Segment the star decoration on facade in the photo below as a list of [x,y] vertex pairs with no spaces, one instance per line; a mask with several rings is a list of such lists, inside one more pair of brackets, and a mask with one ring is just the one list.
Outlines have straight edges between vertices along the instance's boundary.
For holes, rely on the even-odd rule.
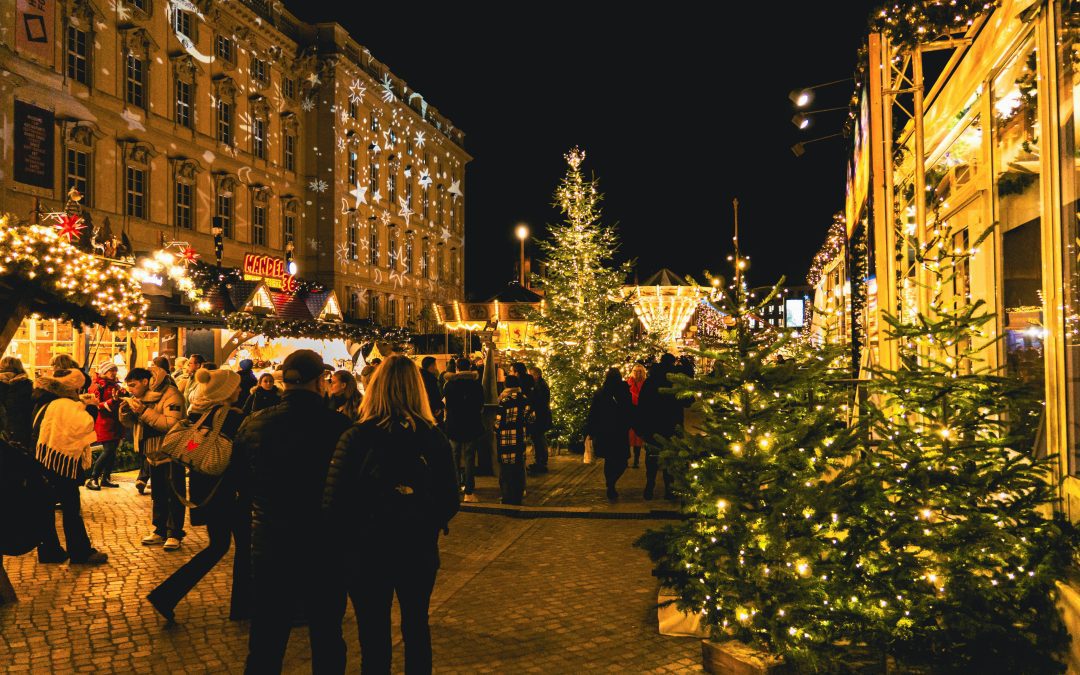
[[427,189],[433,182],[427,169],[421,169],[419,177],[419,183],[423,189]]
[[417,148],[421,149],[425,146],[426,139],[424,131],[417,131],[414,137],[414,142]]
[[318,86],[322,82],[317,73],[313,72],[306,78],[308,80],[312,87]]
[[380,219],[383,224],[386,225],[390,224],[391,216],[389,211],[383,211],[380,215]]
[[182,262],[186,265],[195,264],[201,256],[192,246],[186,246],[181,249],[180,253]]
[[373,140],[369,148],[372,153],[377,155],[381,150],[381,148],[376,140]]
[[306,112],[310,112],[314,107],[314,101],[309,97],[305,97],[301,102],[301,109]]
[[348,255],[349,248],[347,243],[340,243],[335,246],[335,257],[341,264],[343,268],[347,268],[350,261]]
[[414,211],[409,207],[407,199],[404,197],[399,197],[398,200],[401,207],[397,215],[404,218],[406,228],[409,224],[409,220]]
[[86,226],[85,222],[81,216],[69,214],[62,214],[57,217],[57,222],[54,226],[62,237],[69,243],[80,238]]
[[348,111],[343,108],[340,112],[340,119],[342,124],[346,124],[349,120],[349,116]]
[[344,138],[345,137],[338,137],[337,142],[337,146],[339,151],[343,151],[344,150],[346,146],[346,142]]
[[372,202],[376,203],[381,201],[382,197],[380,191],[377,189],[371,193]]
[[394,96],[392,85],[389,74],[384,74],[381,86],[383,91],[381,95],[383,102],[393,102]]
[[460,187],[460,180],[453,180],[450,186],[447,191],[450,194],[456,197],[461,197],[462,193]]
[[359,208],[359,204],[367,204],[366,194],[367,190],[367,186],[362,186],[360,182],[357,181],[354,189],[349,192],[356,200],[356,208]]
[[309,184],[309,189],[316,192],[322,193],[326,191],[328,187],[328,183],[321,179],[312,179]]
[[448,228],[444,226],[441,230],[440,237],[444,242],[450,239],[451,234]]
[[318,252],[320,248],[320,243],[317,239],[313,238],[308,238],[307,241],[308,246],[311,251]]
[[362,103],[363,96],[366,91],[366,87],[362,86],[359,79],[354,79],[349,87],[349,99],[351,103],[358,104]]

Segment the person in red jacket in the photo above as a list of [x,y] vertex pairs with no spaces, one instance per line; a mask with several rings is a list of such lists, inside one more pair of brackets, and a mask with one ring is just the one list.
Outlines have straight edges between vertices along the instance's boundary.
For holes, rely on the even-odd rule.
[[[639,363],[635,363],[631,370],[630,377],[626,380],[631,394],[632,403],[634,410],[634,416],[636,419],[640,393],[646,378],[646,372],[644,366]],[[639,461],[642,448],[645,446],[645,442],[632,427],[629,432],[629,442],[633,456],[633,463],[632,468],[639,468]]]
[[95,430],[98,444],[102,446],[102,450],[93,466],[85,487],[91,490],[99,490],[103,487],[118,488],[118,484],[111,481],[111,472],[115,463],[116,452],[123,435],[123,428],[118,418],[118,409],[123,391],[119,382],[117,365],[110,360],[100,364],[88,392],[100,402],[95,423]]

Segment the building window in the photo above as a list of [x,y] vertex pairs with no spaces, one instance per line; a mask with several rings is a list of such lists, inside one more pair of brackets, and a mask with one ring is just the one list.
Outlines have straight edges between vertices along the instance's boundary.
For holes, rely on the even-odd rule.
[[252,243],[256,245],[266,246],[266,225],[267,207],[263,204],[253,203],[252,222]]
[[387,184],[388,194],[388,200],[392,206],[397,202],[397,174],[395,165],[391,164],[388,170]]
[[145,13],[147,9],[147,0],[128,0],[127,3],[133,8]]
[[405,325],[410,327],[413,323],[414,305],[410,299],[405,302]]
[[291,242],[295,241],[295,226],[296,218],[295,214],[289,211],[286,211],[283,217],[283,237],[286,242]]
[[430,222],[430,194],[429,190],[425,188],[423,193],[422,202],[422,217],[425,222]]
[[378,119],[373,110],[370,122],[370,130],[373,135],[379,132],[379,127],[380,127]]
[[452,249],[450,254],[451,274],[451,280],[453,283],[457,283],[459,279],[458,259],[456,250]]
[[217,104],[217,137],[219,141],[227,145],[231,145],[233,137],[232,132],[232,105],[225,101],[219,100]]
[[145,106],[145,64],[143,59],[133,54],[128,54],[126,58],[126,100],[128,104],[141,108]]
[[355,186],[358,182],[358,156],[356,152],[350,151],[348,157],[348,171],[347,169],[348,177],[348,183],[350,187]]
[[260,87],[266,87],[269,81],[269,68],[267,62],[259,58],[251,57],[251,63],[250,72],[253,83]]
[[141,218],[146,218],[146,170],[135,167],[129,165],[126,169],[126,215]]
[[404,271],[409,274],[412,274],[414,270],[414,253],[413,238],[411,235],[407,235],[405,241],[404,256]]
[[386,323],[390,326],[397,326],[397,299],[392,297],[388,297],[386,311]]
[[185,229],[193,229],[193,193],[192,186],[187,183],[178,181],[175,185],[175,218],[176,226]]
[[378,323],[378,296],[374,294],[371,294],[369,302],[369,313],[368,318],[373,323]]
[[388,136],[390,147],[389,149],[393,150],[397,143],[396,131],[392,128],[388,130]]
[[232,196],[219,193],[216,198],[216,211],[215,216],[218,227],[221,227],[223,236],[230,239],[234,237],[233,224],[233,200]]
[[176,78],[175,83],[176,96],[175,105],[175,123],[188,129],[192,127],[192,117],[191,113],[193,100],[193,84]]
[[445,256],[442,244],[440,244],[436,251],[437,269],[437,279],[442,282],[445,278],[445,264],[444,262]]
[[74,187],[83,194],[83,205],[90,206],[92,202],[90,175],[89,170],[90,165],[88,152],[68,147],[66,151],[66,166],[65,170],[66,178],[65,190]]
[[83,84],[89,85],[89,71],[88,62],[90,41],[88,33],[68,25],[67,34],[67,77]]
[[359,294],[350,287],[346,287],[346,291],[348,295],[348,315],[353,318],[357,317],[359,310]]
[[422,245],[420,265],[420,275],[424,278],[429,278],[429,239],[425,236],[422,241]]
[[284,136],[284,159],[285,169],[289,171],[295,171],[296,167],[295,151],[296,141],[296,135],[289,133]]
[[348,114],[351,119],[355,120],[358,115],[358,105],[356,101],[350,100],[348,106]]
[[444,188],[442,185],[438,185],[436,199],[436,221],[437,225],[442,226],[444,223]]
[[358,241],[357,231],[358,227],[356,223],[350,220],[348,227],[348,248],[347,255],[349,260],[358,260]]
[[218,35],[216,41],[216,54],[218,58],[231,63],[234,61],[234,52],[233,43],[231,39],[227,37]]
[[457,209],[453,200],[451,200],[448,211],[449,213],[449,228],[451,232],[456,232],[457,228],[457,222],[456,213]]
[[410,175],[406,180],[406,204],[409,211],[412,211],[414,202],[414,185]]
[[390,271],[397,271],[398,267],[398,245],[396,233],[396,228],[391,228],[388,237],[388,264]]
[[370,255],[369,265],[373,266],[378,266],[380,262],[380,244],[378,228],[377,224],[372,223],[370,227],[369,241]]
[[406,145],[407,145],[406,151],[409,156],[414,156],[414,149],[413,140],[407,137]]
[[374,162],[369,162],[369,190],[373,195],[378,191],[379,185],[379,166]]
[[191,28],[191,13],[173,8],[172,13],[172,23],[173,29],[177,34],[182,35],[190,39],[194,39]]
[[282,92],[285,98],[291,100],[295,100],[295,92],[296,86],[295,81],[292,77],[282,76]]
[[259,118],[254,118],[252,122],[253,153],[257,158],[266,159],[266,121]]

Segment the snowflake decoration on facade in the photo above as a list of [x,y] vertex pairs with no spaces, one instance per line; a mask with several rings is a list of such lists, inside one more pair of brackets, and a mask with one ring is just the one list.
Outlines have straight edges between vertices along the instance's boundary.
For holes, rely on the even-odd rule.
[[311,251],[318,252],[320,248],[320,243],[317,239],[313,238],[308,238],[307,241],[308,246]]
[[414,142],[417,148],[421,149],[424,147],[426,140],[425,131],[417,131],[414,137]]
[[426,189],[432,184],[432,180],[429,173],[428,169],[421,169],[419,177],[419,183],[422,188]]
[[401,207],[397,215],[404,218],[406,227],[408,227],[410,218],[415,212],[409,207],[408,200],[404,197],[399,197],[398,199],[400,207]]
[[347,123],[349,119],[349,115],[347,110],[343,109],[340,112],[340,120],[343,125]]
[[349,87],[349,99],[351,103],[358,104],[362,103],[364,93],[366,92],[366,87],[362,86],[359,79],[354,79]]
[[391,216],[389,211],[381,211],[380,218],[381,222],[385,225],[389,225],[391,221]]
[[314,179],[310,181],[308,188],[313,191],[321,193],[325,192],[328,188],[328,184],[325,180],[319,179]]
[[346,142],[344,138],[345,137],[338,137],[337,142],[337,146],[339,151],[343,151],[344,150],[346,146]]
[[389,74],[384,74],[381,86],[383,90],[381,96],[383,101],[388,103],[393,101],[394,95],[391,80]]
[[315,107],[314,101],[309,97],[305,97],[301,102],[301,109],[306,112],[310,112]]
[[453,180],[447,192],[455,197],[459,197],[463,196],[460,187],[460,180]]

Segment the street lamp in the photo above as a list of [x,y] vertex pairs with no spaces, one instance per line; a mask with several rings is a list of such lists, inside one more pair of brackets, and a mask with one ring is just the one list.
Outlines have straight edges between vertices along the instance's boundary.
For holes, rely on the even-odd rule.
[[526,284],[525,267],[525,242],[529,235],[529,229],[526,224],[520,223],[516,228],[516,235],[520,242],[520,256],[519,279],[521,286],[524,288]]
[[852,78],[845,78],[837,80],[794,90],[789,93],[789,98],[796,107],[800,108],[804,108],[810,104],[813,100],[814,95],[813,90],[824,87],[845,82],[852,81]]

